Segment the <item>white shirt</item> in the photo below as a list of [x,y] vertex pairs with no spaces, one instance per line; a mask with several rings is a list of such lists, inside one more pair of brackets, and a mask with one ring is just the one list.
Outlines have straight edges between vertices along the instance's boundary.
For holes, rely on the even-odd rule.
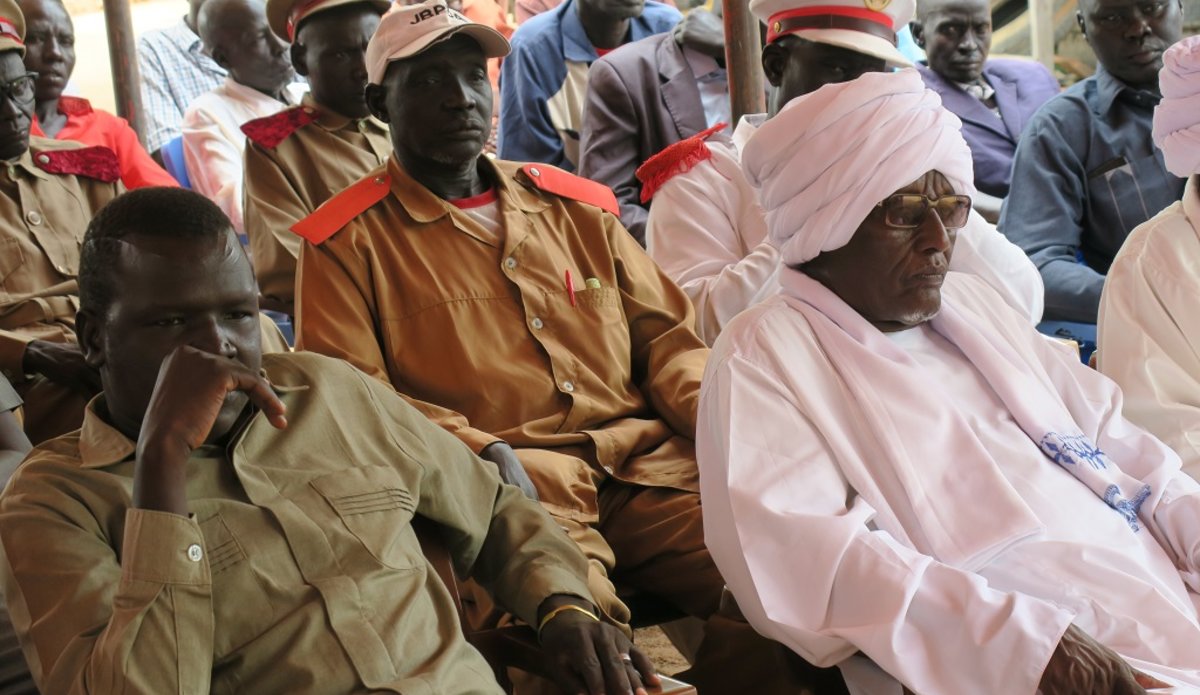
[[1124,413],[1134,422],[1154,433],[1180,455],[1186,472],[1200,480],[1200,230],[1200,190],[1189,179],[1182,199],[1135,229],[1125,241],[1107,275],[1100,305],[1098,331],[1098,368],[1120,385],[1126,397]]
[[251,120],[271,115],[299,102],[307,88],[305,83],[293,83],[287,87],[286,93],[289,100],[286,104],[226,77],[223,84],[195,99],[184,115],[183,126],[183,139],[186,167],[193,189],[214,201],[230,219],[239,235],[244,234],[243,207],[244,135],[240,126]]
[[[1164,506],[1136,533],[1079,480],[1045,457],[1012,419],[997,396],[957,348],[938,336],[912,331],[893,337],[929,374],[930,392],[913,394],[913,401],[938,396],[954,401],[994,460],[1003,461],[1002,475],[1043,527],[1041,533],[1017,539],[975,571],[960,570],[922,553],[879,525],[897,512],[868,502],[848,483],[840,461],[851,455],[877,459],[888,443],[867,435],[851,441],[860,412],[802,316],[783,295],[770,298],[733,320],[715,346],[703,382],[697,436],[706,543],[745,616],[757,630],[823,667],[841,662],[860,650],[913,691],[926,695],[1034,695],[1042,673],[1063,632],[1072,622],[1123,656],[1134,667],[1179,685],[1173,692],[1200,693],[1200,631],[1196,610],[1200,486],[1180,473],[1168,474]],[[1170,470],[1175,458],[1120,416],[1120,400],[1111,384],[1041,338],[1017,315],[993,304],[974,311],[994,324],[997,336],[1014,335],[1013,348],[1036,355],[1054,384],[1083,383],[1082,397],[1063,402],[1085,431],[1097,427],[1113,449],[1145,452],[1137,465],[1146,471]],[[842,667],[853,693],[899,693],[898,684],[866,685],[855,671]],[[841,432],[817,431],[814,407],[846,424]],[[873,482],[882,489],[900,484],[884,475]],[[981,462],[961,460],[963,476]]]
[[[710,346],[727,323],[740,312],[776,292],[779,253],[768,241],[765,214],[741,168],[740,155],[743,145],[767,117],[763,114],[745,116],[735,129],[731,144],[713,140],[706,141],[713,157],[666,182],[654,196],[646,228],[647,251],[692,300],[697,314],[697,330]],[[959,231],[950,268],[979,276],[1035,324],[1042,316],[1043,288],[1039,272],[1024,253],[973,212],[971,226]]]
[[[682,51],[696,81],[705,115],[707,127],[712,127],[719,123],[729,124],[731,120],[727,71],[712,57],[685,46]],[[728,125],[723,132],[728,132]]]

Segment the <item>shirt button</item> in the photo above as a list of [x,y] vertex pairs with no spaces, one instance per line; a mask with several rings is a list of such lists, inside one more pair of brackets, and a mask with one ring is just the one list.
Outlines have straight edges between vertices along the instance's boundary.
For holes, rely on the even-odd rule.
[[386,182],[385,178],[381,176],[374,178],[374,183],[377,185],[384,185]]
[[34,226],[37,226],[41,224],[43,220],[42,215],[37,211],[29,211],[26,215],[26,219],[28,223]]
[[529,170],[530,175],[534,177],[538,177],[540,176],[540,172],[537,168],[533,167],[532,166]]
[[575,385],[570,381],[565,381],[562,385],[563,390],[569,393],[575,391]]
[[510,270],[515,269],[517,265],[517,262],[515,258],[510,256],[510,257],[506,258],[504,262],[505,267]]
[[602,467],[605,472],[610,475],[614,475],[614,470],[612,466],[611,466],[606,465]]
[[60,264],[55,266],[56,271],[57,271],[61,274],[66,275],[70,275],[66,267]]
[[203,551],[199,544],[192,544],[187,549],[187,557],[193,562],[199,562],[203,557]]
[[532,327],[536,330],[541,330],[544,326],[543,321],[539,318],[535,318],[531,322]]
[[47,154],[42,154],[37,157],[37,161],[42,164],[50,164],[51,159]]

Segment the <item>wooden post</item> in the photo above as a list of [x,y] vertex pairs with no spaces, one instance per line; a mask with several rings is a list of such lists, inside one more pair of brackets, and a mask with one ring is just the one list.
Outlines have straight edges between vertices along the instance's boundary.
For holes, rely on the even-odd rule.
[[118,115],[126,119],[145,145],[145,123],[141,96],[135,39],[130,11],[129,0],[103,0],[113,82]]
[[1031,53],[1033,58],[1044,65],[1049,69],[1053,70],[1055,49],[1054,3],[1049,0],[1031,0],[1028,5],[1029,21],[1031,36]]
[[721,0],[723,4],[726,51],[726,60],[732,121],[734,128],[743,115],[766,112],[764,78],[761,65],[761,39],[759,22],[749,10],[749,0]]

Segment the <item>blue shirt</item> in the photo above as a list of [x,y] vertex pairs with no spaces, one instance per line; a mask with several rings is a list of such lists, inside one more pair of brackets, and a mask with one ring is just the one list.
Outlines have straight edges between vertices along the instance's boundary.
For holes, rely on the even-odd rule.
[[[502,63],[500,81],[500,114],[498,138],[498,156],[506,160],[547,163],[574,172],[577,163],[588,67],[600,56],[590,42],[580,21],[574,0],[568,0],[553,10],[537,15],[518,27],[511,40],[512,52]],[[676,9],[652,0],[647,0],[641,16],[632,19],[626,43],[672,30],[682,17]]]
[[999,229],[1030,256],[1041,272],[1045,287],[1045,319],[1095,323],[1105,274],[1128,234],[1137,226],[1182,197],[1185,181],[1170,174],[1151,138],[1153,112],[1160,95],[1130,87],[1100,68],[1094,76],[1083,80],[1049,101],[1033,116],[1016,149],[1010,190],[999,223]]

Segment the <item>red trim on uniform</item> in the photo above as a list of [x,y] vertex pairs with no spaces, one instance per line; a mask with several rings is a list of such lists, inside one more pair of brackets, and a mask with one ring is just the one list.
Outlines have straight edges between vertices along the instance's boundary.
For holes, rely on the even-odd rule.
[[661,187],[674,176],[685,173],[700,163],[711,158],[712,153],[703,140],[725,128],[727,123],[719,123],[701,132],[671,145],[651,157],[636,170],[635,174],[642,184],[641,202],[646,205]]
[[614,48],[604,48],[606,49],[599,48],[595,48],[598,57],[603,57],[617,49]]
[[791,31],[776,32],[775,27],[787,20],[822,15],[831,15],[866,21],[878,24],[890,32],[894,31],[891,17],[884,13],[862,8],[842,6],[815,6],[806,8],[786,10],[772,15],[767,22],[768,31],[767,38],[767,43],[771,43]]
[[304,106],[297,106],[271,115],[251,120],[241,126],[242,131],[246,137],[259,146],[272,150],[298,129],[317,120],[318,116],[315,108]]
[[572,174],[553,166],[539,163],[533,163],[522,166],[521,170],[534,187],[556,195],[589,204],[619,216],[619,205],[615,195],[610,187]]
[[293,225],[290,230],[315,245],[319,245],[348,224],[353,219],[387,196],[390,190],[390,176],[384,173],[371,175],[358,181],[321,205],[311,214]]
[[33,162],[39,168],[49,173],[82,176],[110,183],[120,180],[121,174],[119,161],[114,151],[103,145],[65,150],[43,150],[33,155]]
[[477,195],[464,198],[448,200],[446,201],[457,208],[463,210],[471,209],[481,207],[498,201],[498,194],[495,188],[491,188]]

